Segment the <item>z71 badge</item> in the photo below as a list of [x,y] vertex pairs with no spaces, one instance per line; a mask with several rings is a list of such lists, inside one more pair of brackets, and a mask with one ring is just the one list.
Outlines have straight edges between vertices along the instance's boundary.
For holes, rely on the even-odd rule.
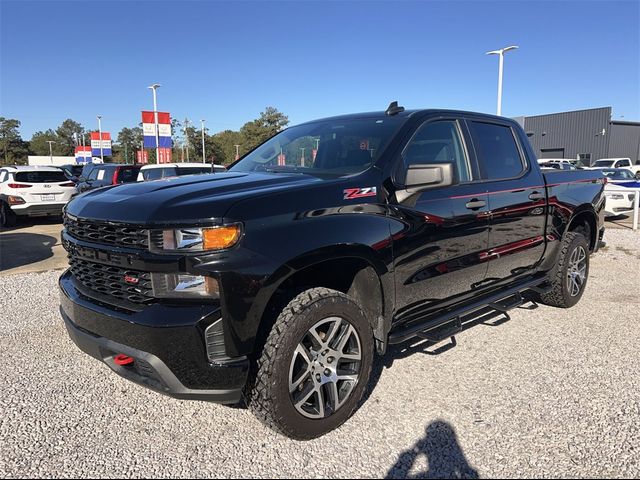
[[356,199],[366,197],[377,196],[377,191],[376,187],[365,187],[363,188],[350,188],[344,190],[344,199]]

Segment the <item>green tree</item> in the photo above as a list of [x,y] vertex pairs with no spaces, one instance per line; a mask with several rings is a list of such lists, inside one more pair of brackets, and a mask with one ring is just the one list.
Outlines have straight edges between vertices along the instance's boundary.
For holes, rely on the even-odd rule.
[[260,117],[252,121],[246,123],[240,130],[243,140],[243,144],[247,150],[251,150],[279,132],[288,125],[289,121],[288,117],[279,111],[274,107],[266,107],[265,111],[261,112]]
[[225,130],[212,136],[212,140],[217,144],[220,150],[220,157],[216,159],[216,163],[227,165],[235,161],[236,151],[235,145],[239,145],[239,155],[241,156],[248,151],[248,146],[243,145],[243,137],[240,132],[229,130]]
[[34,133],[29,143],[29,150],[36,155],[49,155],[50,153],[48,141],[52,141],[56,142],[52,146],[52,151],[53,155],[64,155],[66,151],[66,147],[53,129],[49,129],[44,132],[38,131]]
[[65,119],[57,129],[56,132],[58,138],[59,146],[58,144],[60,155],[74,156],[75,151],[76,142],[81,142],[81,135],[85,133],[84,127],[79,123],[71,119]]
[[22,139],[19,132],[21,122],[15,119],[9,119],[4,117],[0,117],[0,152],[2,156],[0,160],[0,164],[27,164],[28,146]]
[[142,127],[137,127],[129,128],[125,127],[118,133],[117,140],[117,152],[114,150],[114,160],[118,161],[122,161],[125,163],[135,163],[136,158],[134,153],[139,150],[143,139]]

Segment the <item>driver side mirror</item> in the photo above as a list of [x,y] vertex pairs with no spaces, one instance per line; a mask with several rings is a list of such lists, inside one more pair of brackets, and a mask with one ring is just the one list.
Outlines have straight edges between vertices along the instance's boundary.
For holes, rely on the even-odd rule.
[[454,183],[454,171],[452,163],[443,163],[439,164],[418,164],[410,165],[407,170],[404,182],[404,188],[411,193],[415,193],[427,189],[431,188],[449,186]]

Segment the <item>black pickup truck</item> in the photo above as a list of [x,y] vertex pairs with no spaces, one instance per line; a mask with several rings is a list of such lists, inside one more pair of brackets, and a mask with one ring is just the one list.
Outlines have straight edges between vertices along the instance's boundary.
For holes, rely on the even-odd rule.
[[532,300],[559,307],[571,307],[582,297],[589,271],[589,255],[597,250],[603,235],[604,180],[598,171],[541,172],[522,128],[510,119],[468,112],[437,110],[406,111],[394,102],[386,111],[342,116],[302,124],[282,131],[235,163],[228,172],[107,187],[78,196],[66,208],[62,237],[71,267],[60,277],[61,312],[72,340],[83,350],[128,379],[177,398],[232,403],[244,400],[263,422],[290,438],[314,438],[346,422],[364,395],[375,354],[384,354],[388,346],[419,337],[434,342],[446,340],[481,317],[491,317]]

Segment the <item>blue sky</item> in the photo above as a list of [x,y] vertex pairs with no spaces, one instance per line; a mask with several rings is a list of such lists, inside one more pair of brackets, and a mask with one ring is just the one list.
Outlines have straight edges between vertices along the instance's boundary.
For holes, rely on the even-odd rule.
[[271,104],[288,115],[293,124],[333,114],[384,109],[392,99],[409,108],[444,107],[495,113],[498,58],[484,55],[486,51],[514,44],[521,48],[505,56],[503,114],[509,117],[612,105],[615,119],[640,120],[640,1],[593,1],[413,2],[312,2],[98,1],[0,1],[0,115],[20,119],[25,140],[35,131],[56,127],[66,118],[73,118],[89,128],[97,128],[95,114],[103,115],[103,130],[115,133],[122,127],[138,125],[141,109],[152,109],[150,83],[162,83],[158,93],[159,109],[181,119],[206,119],[209,130],[236,129]]

